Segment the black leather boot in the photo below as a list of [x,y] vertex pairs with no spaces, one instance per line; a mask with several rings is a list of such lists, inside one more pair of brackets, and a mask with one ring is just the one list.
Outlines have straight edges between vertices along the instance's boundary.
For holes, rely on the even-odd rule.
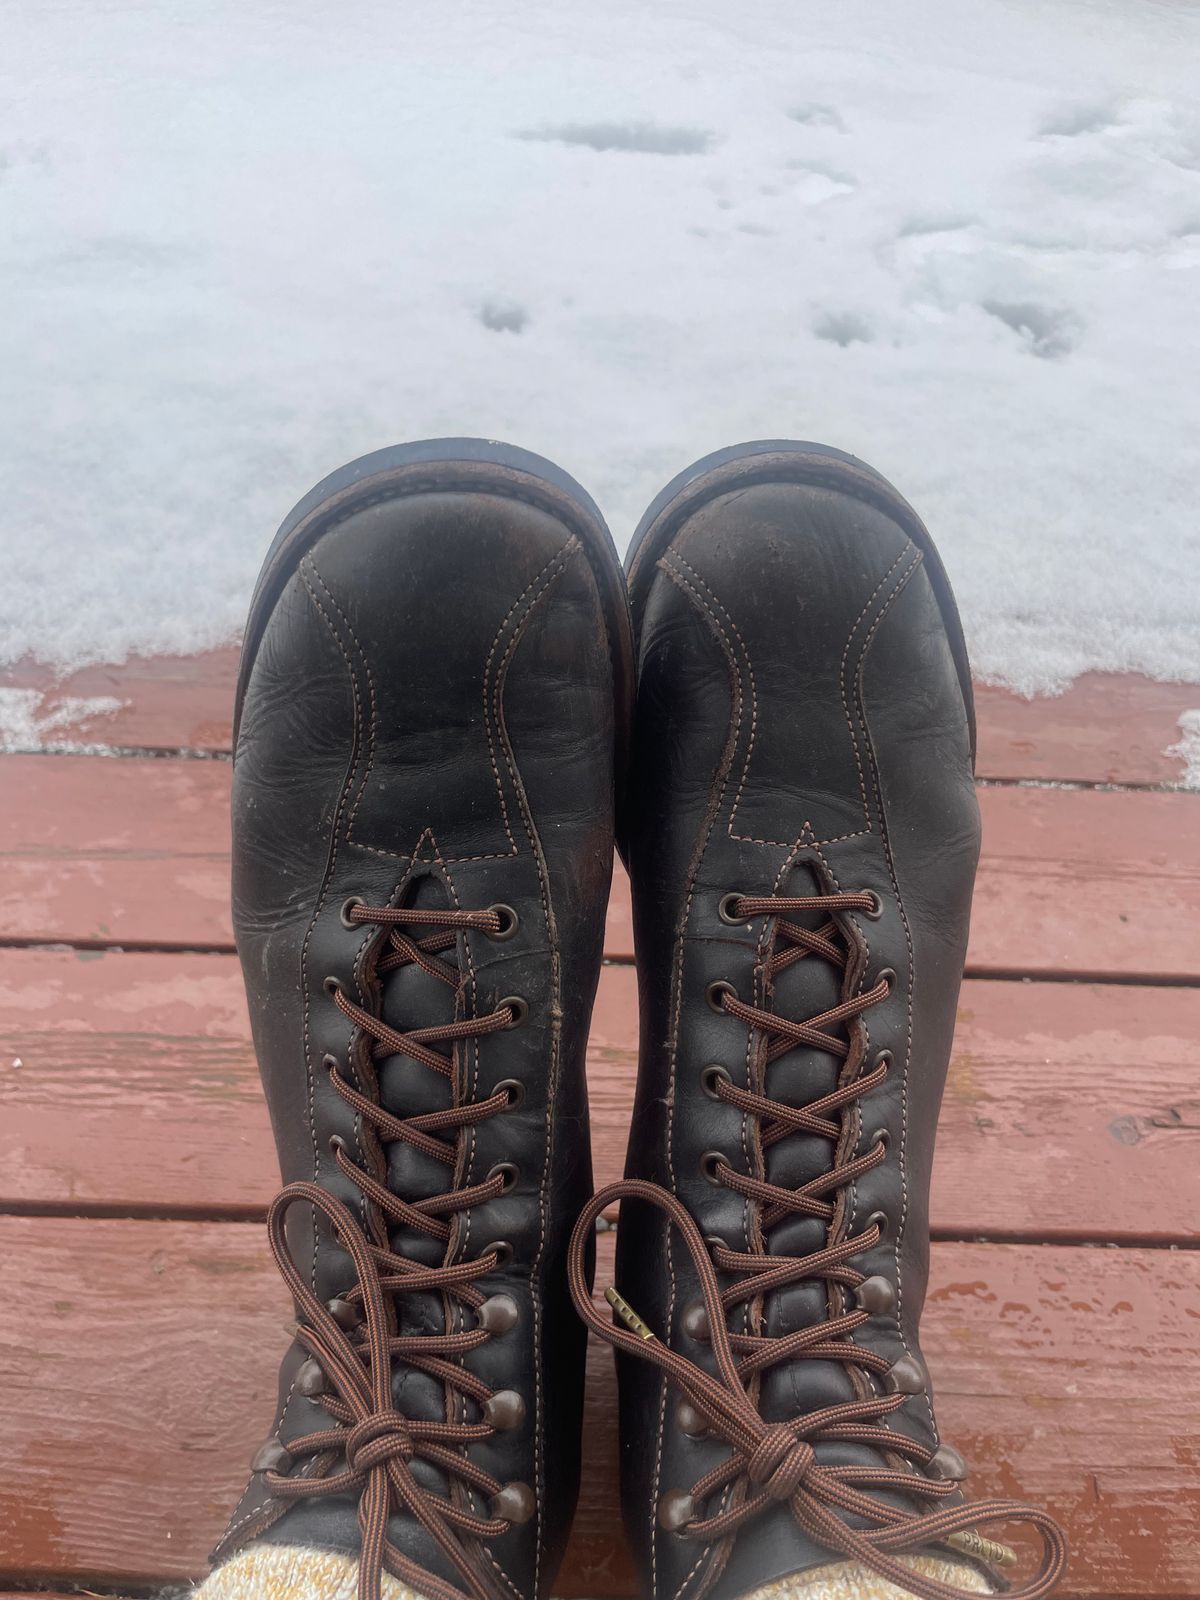
[[[626,1181],[586,1207],[575,1242],[573,1289],[586,1320],[619,1348],[625,1519],[648,1595],[728,1600],[832,1560],[846,1557],[931,1600],[960,1592],[901,1560],[910,1553],[1007,1560],[993,1526],[1024,1519],[1042,1536],[1041,1569],[1017,1594],[1044,1595],[1063,1567],[1063,1536],[1045,1513],[1005,1502],[963,1503],[963,1458],[939,1437],[918,1331],[928,1269],[928,1191],[935,1130],[952,1037],[979,840],[969,668],[950,586],[923,524],[885,480],[849,456],[816,446],[777,442],[728,449],[685,472],[649,508],[627,559],[640,670],[626,851],[632,879],[642,1020],[640,1071]],[[621,1197],[615,1322],[595,1315],[583,1291],[584,1242],[592,1218]]]
[[584,1334],[570,1308],[564,1261],[569,1230],[591,1186],[583,1053],[600,962],[612,853],[614,778],[628,733],[632,654],[624,581],[610,537],[591,499],[549,462],[499,444],[460,440],[409,445],[371,455],[326,478],[290,514],[270,550],[251,605],[238,688],[233,804],[233,908],[256,1045],[286,1186],[270,1211],[270,1241],[296,1305],[298,1332],[282,1367],[278,1415],[216,1560],[259,1540],[360,1556],[359,1593],[377,1596],[384,1568],[428,1600],[530,1600],[547,1593],[566,1539],[577,1490]]

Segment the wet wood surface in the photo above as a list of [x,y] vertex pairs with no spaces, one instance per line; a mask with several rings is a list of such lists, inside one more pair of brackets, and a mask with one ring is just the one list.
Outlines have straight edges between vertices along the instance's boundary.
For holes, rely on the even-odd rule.
[[[274,1152],[254,1061],[239,969],[233,957],[192,954],[14,950],[0,961],[0,1206],[84,1206],[112,1212],[240,1217],[262,1213],[277,1185]],[[1200,1237],[1200,1210],[1180,1204],[1200,1166],[1200,1086],[1193,1045],[1200,1032],[1200,991],[1194,989],[968,980],[963,989],[935,1165],[932,1219],[942,1235],[1195,1243]],[[622,1170],[636,1068],[636,976],[628,965],[603,968],[593,1021],[588,1068],[597,1181],[616,1179]]]
[[[13,1565],[29,1578],[76,1573],[105,1583],[184,1578],[200,1570],[273,1415],[275,1366],[286,1344],[289,1308],[256,1226],[248,1223],[0,1217],[0,1259],[21,1261],[22,1292],[0,1303],[0,1352],[7,1375],[5,1451],[18,1453],[22,1471],[0,1477],[0,1519]],[[1019,1495],[1050,1506],[1072,1529],[1072,1588],[1087,1594],[1184,1594],[1195,1584],[1200,1511],[1195,1479],[1200,1431],[1200,1258],[1196,1253],[943,1242],[934,1246],[925,1340],[944,1430],[972,1461],[975,1492]],[[591,1362],[583,1494],[570,1553],[555,1590],[564,1597],[632,1594],[629,1560],[617,1539],[614,1376],[608,1352],[597,1349]],[[610,1279],[607,1244],[600,1260],[600,1283]]]
[[[59,683],[28,665],[0,677],[0,688],[24,689],[48,739],[118,749],[124,756],[32,754],[0,758],[0,1013],[0,1366],[6,1389],[0,1440],[0,1591],[132,1591],[198,1576],[267,1422],[289,1313],[258,1221],[275,1187],[274,1157],[251,1048],[228,914],[229,711],[236,654],[223,650],[201,657],[87,669]],[[1057,700],[1027,702],[990,688],[978,693],[985,849],[932,1189],[933,1261],[926,1341],[945,1431],[973,1461],[972,1489],[1047,1502],[1068,1525],[1074,1553],[1064,1597],[1200,1597],[1200,1074],[1200,796],[1179,792],[1178,715],[1200,701],[1197,688],[1091,677]],[[626,878],[617,874],[588,1062],[598,1181],[620,1172],[636,1063],[636,999]],[[616,1507],[613,1378],[607,1349],[591,1351],[585,1495],[557,1593],[572,1600],[613,1600],[634,1592]],[[611,1235],[601,1241],[601,1281],[607,1281]]]
[[[1082,676],[1063,695],[1028,699],[994,686],[976,685],[979,776],[990,779],[1169,785],[1180,781],[1185,763],[1180,755],[1167,753],[1180,738],[1179,715],[1200,705],[1197,686],[1094,673]],[[120,665],[91,666],[62,677],[38,663],[24,662],[0,671],[0,687],[27,690],[39,720],[53,723],[52,740],[134,749],[228,752],[239,650],[231,646],[194,656],[134,658]],[[117,701],[117,708],[96,713],[96,701]]]
[[[186,759],[119,759],[70,755],[0,757],[0,939],[132,947],[233,949],[229,904],[229,763]],[[1095,977],[1200,982],[1200,835],[1195,794],[1148,791],[1120,792],[1006,785],[979,789],[985,839],[974,904],[968,968],[973,973]],[[633,952],[628,879],[618,863],[610,906],[606,950],[609,959],[630,960]]]

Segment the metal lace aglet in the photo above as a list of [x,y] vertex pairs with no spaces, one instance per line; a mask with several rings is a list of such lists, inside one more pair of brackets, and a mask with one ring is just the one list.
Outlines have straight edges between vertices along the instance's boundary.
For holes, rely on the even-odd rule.
[[973,1529],[946,1534],[944,1542],[964,1554],[987,1561],[1002,1568],[1015,1567],[1018,1563],[1017,1553],[1009,1547],[983,1537]]
[[654,1341],[656,1337],[652,1330],[618,1291],[611,1285],[604,1290],[605,1298],[620,1319],[633,1333],[646,1342]]

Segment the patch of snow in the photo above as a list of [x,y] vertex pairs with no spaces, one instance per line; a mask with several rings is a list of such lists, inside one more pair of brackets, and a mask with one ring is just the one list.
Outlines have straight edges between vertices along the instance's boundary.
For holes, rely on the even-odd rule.
[[897,8],[856,0],[812,10],[789,0],[454,0],[346,0],[334,7],[279,0],[141,1],[7,0],[0,71],[0,556],[0,659],[31,656],[63,666],[216,646],[237,636],[265,545],[291,502],[339,462],[399,439],[461,433],[507,438],[558,459],[596,494],[621,544],[664,479],[707,450],[753,436],[815,438],[853,450],[892,478],[928,521],[955,581],[978,673],[1026,692],[1059,689],[1084,669],[1127,670],[1200,683],[1200,316],[1200,110],[1195,93],[1200,6],[1175,0],[917,0]]
[[114,697],[64,697],[47,706],[47,696],[40,690],[0,686],[0,753],[17,753],[43,751],[49,748],[61,753],[105,753],[110,747],[100,744],[55,740],[55,734],[119,711],[127,703]]
[[1184,769],[1178,780],[1179,787],[1186,789],[1200,790],[1200,709],[1191,709],[1181,713],[1178,719],[1181,736],[1180,740],[1168,747],[1165,753],[1179,758],[1184,764]]

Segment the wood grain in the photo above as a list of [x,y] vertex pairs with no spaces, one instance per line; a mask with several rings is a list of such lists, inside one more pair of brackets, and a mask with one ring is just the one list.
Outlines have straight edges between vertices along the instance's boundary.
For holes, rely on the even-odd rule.
[[[1200,982],[1200,796],[1191,793],[1111,792],[1041,787],[982,786],[979,795],[983,826],[983,848],[976,884],[967,964],[969,973],[1056,977],[1068,976]],[[618,865],[609,910],[606,952],[613,959],[632,959],[633,941],[628,879]]]
[[[275,1190],[277,1169],[250,1041],[240,974],[229,956],[6,951],[0,964],[0,1207],[46,1206],[233,1217],[262,1212]],[[965,984],[939,1135],[933,1190],[933,1224],[942,1234],[1195,1242],[1200,1235],[1196,1174],[1200,1167],[1200,1091],[1194,1065],[1194,1039],[1200,1035],[1200,991],[978,981]],[[630,967],[604,968],[590,1041],[588,1066],[597,1182],[611,1181],[622,1171],[636,1072],[636,982]]]
[[[1057,699],[1027,702],[987,687],[978,691],[981,777],[985,832],[967,981],[941,1121],[932,1197],[935,1243],[927,1338],[944,1430],[979,1466],[972,1487],[1048,1502],[1068,1524],[1075,1550],[1063,1599],[1200,1596],[1200,1253],[1200,1101],[1194,1064],[1200,996],[1200,985],[1200,799],[1190,794],[1046,788],[1046,780],[1142,786],[1175,784],[1178,714],[1200,701],[1195,687],[1091,676]],[[275,1187],[274,1156],[250,1045],[228,914],[228,761],[0,756],[0,940],[98,948],[0,950],[0,1211],[51,1209],[56,1215],[0,1215],[0,1361],[7,1413],[0,1434],[0,1588],[13,1600],[38,1583],[138,1588],[195,1576],[241,1485],[246,1459],[268,1421],[288,1310],[256,1222]],[[89,668],[60,681],[30,663],[0,675],[0,686],[35,689],[43,717],[73,698],[116,697],[120,711],[56,724],[50,738],[145,751],[227,752],[236,650],[202,656]],[[618,873],[592,1037],[588,1064],[598,1182],[620,1173],[636,1066],[636,988],[626,878]],[[586,1490],[558,1594],[602,1600],[633,1593],[632,1570],[617,1531],[614,1385],[608,1351],[592,1349],[586,1430]],[[601,1240],[601,1283],[610,1277],[611,1235]]]
[[[227,753],[231,747],[234,694],[240,651],[236,645],[188,656],[134,656],[119,664],[94,664],[63,675],[45,664],[26,659],[0,669],[0,686],[36,693],[35,718],[55,721],[45,743],[98,745],[135,750],[185,750]],[[87,703],[98,699],[120,701],[120,709],[95,715]]]
[[1200,704],[1200,686],[1178,683],[1161,683],[1138,676],[1091,673],[1081,676],[1060,696],[1027,699],[993,686],[975,685],[978,739],[977,771],[985,779],[1036,779],[1109,784],[1176,784],[1182,779],[1185,763],[1180,755],[1167,753],[1180,739],[1179,717]]
[[[0,939],[189,948],[232,947],[228,900],[229,764],[181,760],[123,760],[75,756],[0,756]],[[971,970],[1037,976],[1073,975],[1200,982],[1200,797],[1189,793],[1107,792],[1005,786],[980,789],[985,847],[978,877],[968,962]],[[629,883],[618,865],[609,912],[607,954],[613,959],[632,959]]]
[[[1200,690],[1195,685],[1156,682],[1139,676],[1090,673],[1080,678],[1060,696],[1028,699],[990,685],[975,685],[979,776],[1002,779],[1037,778],[1099,783],[1172,784],[1181,779],[1183,760],[1166,752],[1179,740],[1179,714],[1200,704]],[[89,666],[62,677],[44,665],[27,660],[0,671],[0,686],[36,691],[39,716],[61,715],[69,702],[101,698],[121,701],[118,712],[61,720],[50,737],[61,742],[101,743],[126,749],[229,751],[239,649],[232,646],[188,657],[135,657],[122,664]]]
[[115,759],[96,756],[13,756],[0,758],[0,937],[29,940],[233,948],[229,900],[229,801],[231,769],[228,763],[163,759]]
[[[186,1578],[198,1573],[241,1485],[246,1461],[268,1426],[289,1311],[258,1228],[249,1224],[0,1217],[0,1260],[19,1265],[21,1291],[0,1300],[0,1353],[6,1374],[6,1425],[0,1443],[0,1522],[6,1544],[0,1566],[34,1579],[69,1573],[109,1582]],[[1073,1544],[1071,1588],[1080,1595],[1178,1595],[1196,1587],[1200,1512],[1196,1438],[1200,1432],[1200,1255],[1184,1252],[942,1244],[935,1247],[925,1336],[944,1430],[974,1462],[972,1492],[1014,1494],[1048,1505],[1066,1522]],[[556,1588],[565,1597],[632,1593],[628,1562],[617,1529],[613,1379],[608,1353],[594,1357],[587,1401],[585,1486],[570,1557]],[[606,1240],[599,1282],[609,1281]]]

